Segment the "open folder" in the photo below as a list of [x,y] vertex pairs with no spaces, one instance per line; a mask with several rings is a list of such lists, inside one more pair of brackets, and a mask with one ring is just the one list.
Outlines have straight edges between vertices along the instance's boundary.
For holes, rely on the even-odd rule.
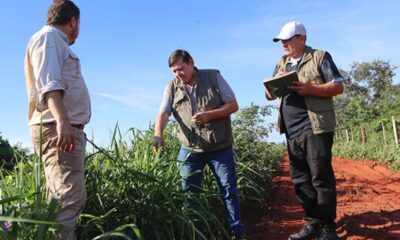
[[298,81],[297,71],[292,71],[287,73],[283,75],[270,78],[263,81],[264,86],[267,88],[272,98],[281,97],[291,92],[291,91],[287,89],[287,87],[293,85],[293,82]]

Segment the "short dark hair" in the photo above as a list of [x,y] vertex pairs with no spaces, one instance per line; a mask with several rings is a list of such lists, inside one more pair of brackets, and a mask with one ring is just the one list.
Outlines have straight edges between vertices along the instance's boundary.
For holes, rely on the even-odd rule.
[[80,15],[80,11],[79,9],[72,1],[68,0],[54,0],[50,6],[49,7],[47,15],[47,24],[53,26],[57,26],[57,25],[61,26],[66,24],[70,22],[73,16],[74,17],[78,19],[79,19]]
[[183,62],[187,64],[188,64],[190,60],[194,60],[193,59],[189,53],[185,50],[181,49],[176,49],[170,56],[168,62],[169,67],[171,67],[177,62],[182,59]]

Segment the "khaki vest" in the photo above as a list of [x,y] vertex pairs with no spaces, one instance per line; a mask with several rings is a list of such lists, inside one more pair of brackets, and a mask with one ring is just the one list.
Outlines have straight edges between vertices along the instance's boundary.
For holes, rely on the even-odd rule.
[[[168,84],[171,90],[171,94],[173,98],[172,105],[172,113],[179,125],[179,128],[177,136],[183,146],[198,152],[208,152],[222,149],[229,146],[233,143],[233,140],[230,117],[215,120],[206,124],[199,124],[191,121],[192,115],[192,108],[190,98],[186,93],[184,85],[179,80],[175,79]],[[218,108],[224,104],[220,96],[217,83],[218,70],[196,70],[195,76],[196,88],[196,96],[198,111],[206,111]]]
[[[304,96],[305,102],[314,135],[317,134],[334,131],[336,125],[336,121],[334,109],[333,98],[331,97],[324,97]],[[297,72],[299,80],[304,83],[309,82],[313,84],[321,84],[326,83],[326,81],[319,71],[325,52],[320,50],[315,50],[307,46],[304,55],[301,61]],[[278,64],[278,71],[284,71],[286,62],[289,58],[285,55],[280,60]],[[278,124],[278,128],[281,134],[283,131],[281,125],[282,117],[281,119],[282,98],[280,98]],[[315,82],[310,82],[311,80],[315,80]]]

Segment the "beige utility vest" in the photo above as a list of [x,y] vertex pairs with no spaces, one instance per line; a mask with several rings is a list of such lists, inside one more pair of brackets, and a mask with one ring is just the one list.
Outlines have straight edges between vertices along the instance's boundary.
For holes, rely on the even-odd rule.
[[[317,134],[334,131],[336,124],[333,99],[332,97],[324,97],[304,96],[306,107],[314,135]],[[320,50],[316,50],[306,46],[305,52],[297,70],[299,81],[304,83],[309,82],[312,84],[324,84],[326,81],[319,71],[325,52]],[[278,71],[285,71],[285,66],[289,58],[289,57],[285,55],[280,60],[278,64]],[[280,98],[278,124],[279,133],[284,133],[281,122],[282,120],[281,114],[282,104],[282,98]]]
[[[172,104],[172,113],[179,125],[179,128],[177,136],[183,146],[198,152],[208,152],[222,149],[229,146],[233,143],[233,140],[230,117],[214,120],[206,124],[201,124],[191,121],[192,117],[192,106],[190,98],[186,92],[183,84],[179,80],[175,79],[170,81],[169,85],[173,99]],[[217,79],[218,70],[196,70],[195,75],[197,110],[198,112],[216,109],[222,106],[223,104],[218,88]]]

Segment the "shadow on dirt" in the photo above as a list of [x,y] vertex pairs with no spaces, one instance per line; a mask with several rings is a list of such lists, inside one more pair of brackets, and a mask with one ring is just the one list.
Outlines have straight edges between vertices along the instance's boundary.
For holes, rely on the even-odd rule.
[[[392,239],[400,239],[400,209],[394,211],[367,212],[360,214],[342,217],[337,224],[337,232],[341,235],[343,239],[353,236],[365,237],[367,239],[383,239],[387,240]],[[399,233],[393,233],[398,231]]]

